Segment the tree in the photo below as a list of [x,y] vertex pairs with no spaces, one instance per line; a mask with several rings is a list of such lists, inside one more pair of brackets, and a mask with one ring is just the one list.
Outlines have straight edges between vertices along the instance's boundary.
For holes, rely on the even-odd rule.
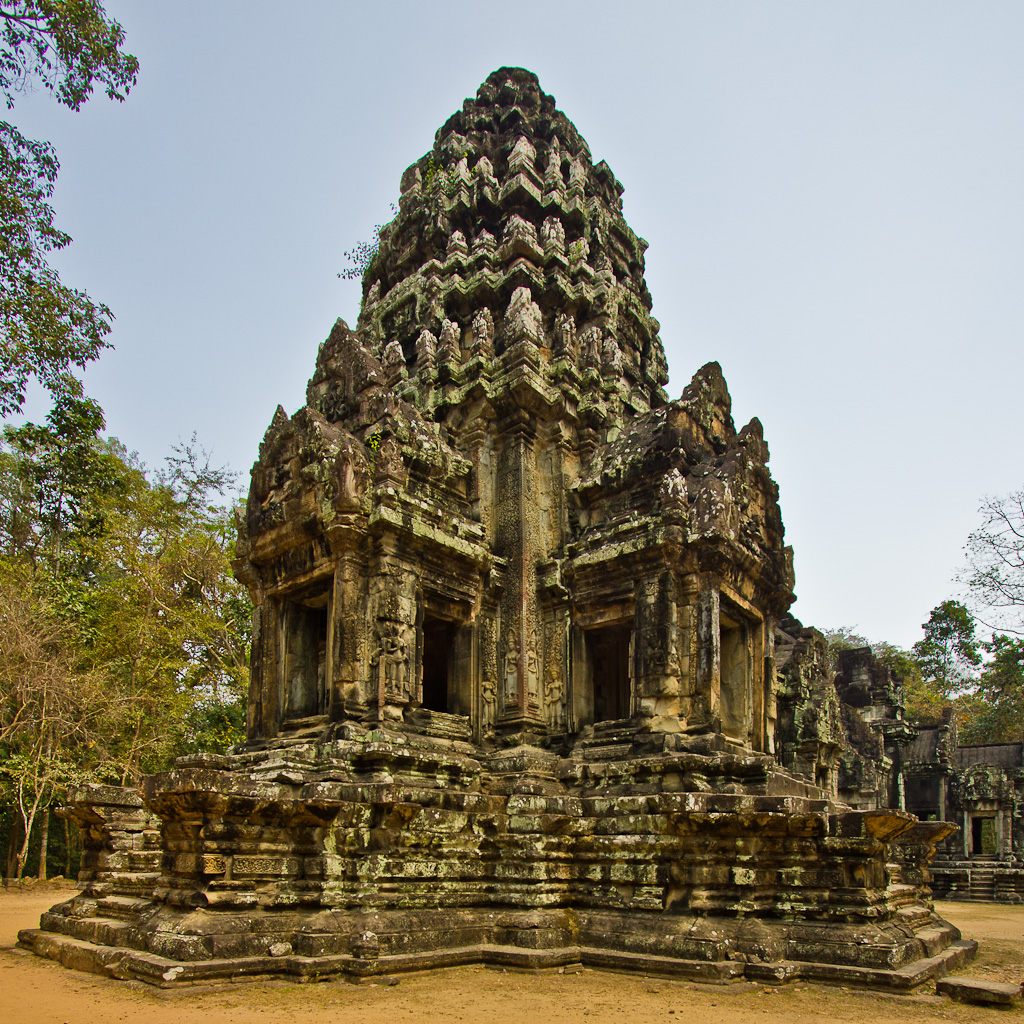
[[964,578],[982,612],[984,625],[1019,635],[1024,634],[1024,489],[1001,498],[987,498],[979,510],[983,517],[982,526],[970,535],[966,546],[968,568]]
[[958,717],[960,742],[965,744],[1003,742],[1019,742],[1024,728],[1024,639],[998,634],[983,646],[990,657],[983,668],[977,688],[968,700],[958,701]]
[[44,425],[29,422],[18,428],[5,427],[0,440],[0,466],[5,470],[0,477],[0,550],[6,550],[9,557],[26,557],[37,570],[47,569],[56,579],[62,575],[61,561],[75,535],[94,527],[96,495],[115,487],[124,464],[117,446],[99,438],[104,425],[102,412],[94,401],[83,396],[79,385],[56,395]]
[[96,626],[85,656],[106,675],[110,689],[119,694],[124,713],[112,741],[109,768],[122,783],[159,768],[198,737],[215,731],[224,745],[240,740],[238,711],[247,691],[250,608],[248,593],[231,575],[234,529],[231,513],[218,501],[232,482],[230,474],[213,467],[194,442],[176,449],[165,470],[150,481],[140,466],[133,466],[121,491],[97,499],[102,529],[79,540],[85,563],[92,567],[83,599]]
[[[22,411],[29,380],[36,379],[55,397],[72,387],[71,367],[83,368],[105,348],[113,314],[106,306],[94,303],[85,292],[67,288],[47,262],[46,253],[66,247],[72,239],[54,225],[54,212],[49,203],[60,164],[50,143],[27,139],[12,124],[0,120],[0,419]],[[124,32],[116,21],[108,20],[99,0],[0,0],[0,85],[8,110],[14,107],[15,94],[40,83],[62,105],[78,111],[99,83],[108,97],[123,101],[137,78],[138,61],[122,51]]]
[[[58,616],[39,592],[28,570],[8,562],[0,564],[0,693],[0,782],[16,809],[20,839],[14,850],[15,875],[21,877],[34,824],[39,813],[47,814],[50,804],[69,784],[82,778],[83,763],[96,759],[93,752],[104,733],[111,714],[118,712],[102,679],[94,673],[82,672],[76,661],[74,628]],[[40,869],[45,875],[45,858]]]
[[0,800],[20,823],[12,862],[23,867],[33,824],[72,779],[127,783],[145,772],[163,769],[176,755],[199,749],[223,749],[243,738],[251,610],[248,593],[230,574],[235,530],[224,496],[233,478],[214,467],[194,443],[177,448],[164,471],[150,475],[116,440],[99,438],[94,406],[65,401],[66,395],[53,405],[47,424],[5,429],[0,450]]
[[947,697],[971,687],[976,677],[974,673],[982,660],[979,641],[975,638],[975,621],[969,610],[960,602],[948,599],[933,609],[927,622],[923,624],[925,637],[916,643],[912,650],[924,678],[940,694]]

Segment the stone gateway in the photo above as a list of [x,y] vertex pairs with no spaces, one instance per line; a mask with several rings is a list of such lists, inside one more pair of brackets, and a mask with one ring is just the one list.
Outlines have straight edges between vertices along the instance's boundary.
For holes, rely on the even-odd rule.
[[[885,785],[870,789],[902,717],[883,734],[846,723],[835,682],[814,656],[815,635],[787,617],[795,579],[759,421],[736,429],[719,365],[704,365],[676,401],[666,397],[667,366],[643,273],[645,244],[623,220],[620,184],[527,70],[501,68],[438,131],[433,150],[402,174],[400,205],[363,277],[363,301],[355,330],[339,320],[320,349],[304,407],[291,417],[279,408],[261,445],[239,534],[237,570],[255,602],[248,740],[230,755],[187,758],[133,790],[87,786],[70,803],[84,837],[83,894],[51,910],[21,942],[70,966],[166,985],[248,976],[356,977],[475,962],[530,968],[632,968],[706,980],[811,978],[909,989],[964,962],[975,948],[932,912],[927,861],[956,826],[889,809]],[[864,770],[857,789],[844,794],[838,764],[847,750]]]

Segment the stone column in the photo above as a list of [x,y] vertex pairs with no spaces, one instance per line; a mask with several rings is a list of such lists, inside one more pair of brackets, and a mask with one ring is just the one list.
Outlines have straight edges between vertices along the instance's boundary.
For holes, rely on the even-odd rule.
[[720,689],[721,685],[720,668],[721,653],[720,648],[720,597],[717,585],[708,585],[703,583],[697,599],[696,672],[696,684],[693,701],[696,714],[706,720],[698,723],[716,731],[720,731]]
[[775,735],[777,719],[777,704],[778,684],[775,654],[775,618],[767,618],[763,624],[763,641],[764,655],[762,661],[763,676],[761,682],[764,709],[763,716],[764,751],[770,754],[775,754]]
[[499,461],[497,487],[497,552],[507,563],[507,580],[501,598],[501,630],[499,648],[500,694],[500,724],[511,732],[524,728],[538,732],[543,726],[540,703],[541,657],[538,641],[538,612],[536,596],[536,561],[538,549],[533,535],[536,530],[536,476],[533,427],[526,412],[515,410],[500,427],[506,439]]
[[644,580],[638,588],[634,624],[634,636],[637,649],[634,711],[639,711],[652,731],[673,732],[680,729],[680,688],[681,662],[685,657],[680,629],[680,613],[677,577],[669,568]]
[[390,534],[381,538],[376,565],[371,567],[371,627],[369,636],[371,692],[368,702],[375,710],[377,721],[400,720],[405,706],[413,697],[418,681],[415,677],[416,663],[416,576],[411,567],[398,557],[396,539]]
[[280,649],[282,604],[278,598],[268,596],[264,598],[254,611],[251,656],[250,704],[248,714],[248,739],[273,738],[279,733],[281,718],[282,670]]
[[67,814],[78,827],[82,845],[82,853],[78,883],[90,896],[99,897],[115,894],[137,897],[148,897],[159,877],[162,861],[161,820],[145,806],[138,789],[88,783],[70,788],[67,797]]
[[364,705],[371,695],[363,692],[363,686],[370,675],[369,666],[360,662],[360,637],[365,627],[365,606],[361,560],[352,551],[339,555],[334,578],[332,609],[329,636],[329,653],[333,683],[330,695],[330,713],[333,720],[344,718],[350,713],[357,714],[360,706]]

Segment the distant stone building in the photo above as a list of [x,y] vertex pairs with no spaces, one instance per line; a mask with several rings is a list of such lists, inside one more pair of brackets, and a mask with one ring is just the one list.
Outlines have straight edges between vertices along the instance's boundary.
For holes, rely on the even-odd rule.
[[993,900],[1019,903],[1024,901],[1024,743],[957,746],[955,721],[948,716],[940,725],[921,729],[906,753],[907,770],[907,809],[924,820],[950,821],[960,825],[960,832],[943,842],[935,859],[933,885],[936,895],[950,899]]
[[776,650],[779,673],[778,720],[778,757],[783,765],[815,782],[849,806],[866,809],[893,808],[909,811],[923,821],[956,823],[959,831],[940,843],[932,868],[934,893],[943,898],[1022,902],[1024,890],[1024,743],[959,746],[951,709],[932,725],[914,726],[905,720],[902,684],[867,648],[839,652],[837,666],[830,665],[824,636],[789,617],[778,625]]
[[338,320],[319,353],[304,406],[291,418],[279,408],[259,450],[240,530],[237,570],[256,602],[247,743],[231,755],[187,758],[133,792],[90,789],[72,801],[86,838],[82,896],[53,909],[23,942],[64,962],[167,985],[251,974],[359,976],[478,961],[522,967],[631,967],[711,980],[812,978],[910,988],[964,960],[975,948],[930,908],[927,861],[955,827],[902,811],[903,751],[911,736],[893,683],[866,652],[850,652],[833,679],[818,635],[788,618],[794,574],[759,421],[736,429],[720,367],[706,364],[674,402],[666,396],[667,366],[644,277],[644,243],[622,219],[621,186],[527,70],[502,68],[438,132],[433,150],[402,175],[400,207],[367,271],[356,329]]

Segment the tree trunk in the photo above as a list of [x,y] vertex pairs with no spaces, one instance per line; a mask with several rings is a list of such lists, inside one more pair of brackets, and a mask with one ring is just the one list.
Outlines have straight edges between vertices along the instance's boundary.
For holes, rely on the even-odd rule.
[[72,859],[71,842],[71,832],[68,815],[65,808],[65,812],[62,816],[64,829],[65,843],[65,849],[64,878],[70,878],[71,874],[71,863]]
[[21,792],[19,792],[19,808],[24,830],[24,834],[20,849],[17,856],[16,871],[16,878],[20,883],[27,858],[31,833],[41,799],[40,795],[36,795],[29,809],[25,809]]
[[16,863],[16,853],[20,839],[19,835],[21,823],[20,817],[15,816],[12,821],[10,834],[6,854],[4,872],[5,882],[13,877]]
[[43,809],[42,814],[40,848],[38,873],[37,876],[38,880],[43,881],[47,880],[47,857],[49,833],[50,815],[50,808],[48,807]]

